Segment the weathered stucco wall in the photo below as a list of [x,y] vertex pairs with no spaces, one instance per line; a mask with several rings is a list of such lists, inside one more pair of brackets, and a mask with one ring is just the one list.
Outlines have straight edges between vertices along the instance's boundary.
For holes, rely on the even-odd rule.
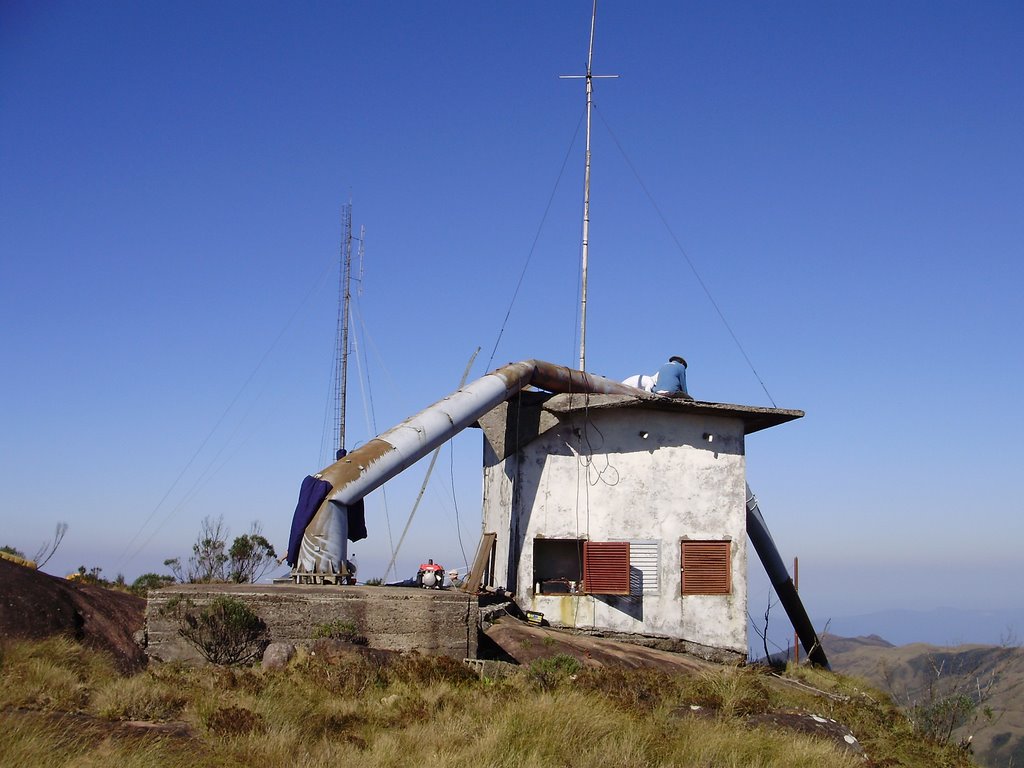
[[502,587],[514,591],[517,578],[515,568],[515,564],[510,555],[510,542],[512,537],[518,537],[511,515],[515,490],[515,479],[518,467],[518,454],[512,454],[503,461],[497,456],[489,443],[485,439],[484,446],[483,500],[484,532],[497,532],[495,544],[495,566],[494,583],[489,586]]
[[[611,409],[565,414],[562,422],[502,460],[489,448],[485,460],[485,530],[498,532],[497,574],[513,569],[507,586],[515,591],[522,607],[542,612],[551,624],[616,633],[649,635],[675,639],[687,646],[726,649],[744,656],[747,648],[744,425],[737,417],[627,409]],[[654,551],[657,561],[639,595],[632,596],[560,595],[537,594],[534,583],[534,538],[640,542],[649,559]],[[683,539],[731,540],[732,591],[729,595],[681,595],[680,544]]]
[[161,614],[171,600],[190,599],[197,607],[206,604],[218,596],[227,595],[242,601],[258,614],[268,626],[271,641],[301,643],[310,640],[317,625],[338,620],[352,622],[373,648],[450,656],[459,659],[476,657],[478,613],[477,599],[454,590],[345,586],[243,585],[220,584],[216,585],[186,584],[150,591],[146,612],[147,654],[161,660],[202,660],[194,648],[178,635],[176,622]]

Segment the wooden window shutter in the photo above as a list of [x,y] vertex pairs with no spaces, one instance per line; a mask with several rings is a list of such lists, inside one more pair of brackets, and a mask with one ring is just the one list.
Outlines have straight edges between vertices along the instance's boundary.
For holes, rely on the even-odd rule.
[[713,594],[729,594],[731,590],[731,541],[683,541],[681,547],[682,595]]
[[584,591],[591,594],[620,595],[630,595],[629,575],[630,547],[628,542],[602,542],[584,541]]

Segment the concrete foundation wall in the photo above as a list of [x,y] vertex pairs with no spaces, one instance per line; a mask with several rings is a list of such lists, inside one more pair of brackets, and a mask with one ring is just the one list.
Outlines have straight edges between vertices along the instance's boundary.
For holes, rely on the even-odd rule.
[[245,603],[267,624],[272,642],[302,643],[311,640],[318,625],[338,620],[352,622],[373,648],[447,656],[459,659],[476,657],[478,610],[476,598],[453,590],[430,590],[386,587],[205,584],[186,584],[150,591],[146,612],[147,655],[160,660],[203,661],[192,645],[179,636],[177,623],[161,613],[173,599],[190,600],[199,607],[219,596],[229,596]]

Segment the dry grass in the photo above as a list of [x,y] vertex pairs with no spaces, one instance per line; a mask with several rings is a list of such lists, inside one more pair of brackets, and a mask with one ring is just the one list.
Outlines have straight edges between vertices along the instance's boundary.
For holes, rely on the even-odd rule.
[[73,641],[62,637],[53,637],[42,641],[9,643],[0,648],[0,665],[4,683],[0,690],[0,710],[15,708],[70,712],[78,712],[87,705],[91,693],[96,687],[116,678],[117,674],[111,660],[106,655],[85,649]]
[[119,768],[145,768],[149,766],[183,766],[205,764],[200,758],[203,749],[182,739],[172,741],[119,732],[108,724],[80,716],[61,715],[50,712],[26,711],[6,711],[0,713],[0,761],[6,768],[28,768],[73,765],[77,768],[108,767],[115,764]]
[[130,720],[163,721],[178,719],[188,702],[187,694],[168,681],[157,679],[148,676],[140,675],[133,677],[113,680],[99,687],[91,701],[91,710],[101,717],[110,720]]
[[[812,710],[851,724],[879,765],[966,766],[963,756],[908,738],[896,710],[879,694],[863,694],[841,677],[800,671],[806,685],[840,694],[831,699],[751,669],[727,668],[692,678],[648,671],[562,669],[557,663],[497,681],[480,680],[458,661],[414,656],[394,660],[354,654],[330,663],[305,655],[284,670],[189,668],[161,664],[130,678],[118,677],[105,657],[65,641],[7,644],[0,658],[0,752],[5,766],[192,766],[355,766],[400,768],[417,763],[473,765],[479,768],[694,766],[702,767],[804,768],[862,766],[864,762],[825,741],[789,732],[747,726],[747,716],[782,709]],[[138,734],[121,722],[134,719],[185,721],[192,735]]]

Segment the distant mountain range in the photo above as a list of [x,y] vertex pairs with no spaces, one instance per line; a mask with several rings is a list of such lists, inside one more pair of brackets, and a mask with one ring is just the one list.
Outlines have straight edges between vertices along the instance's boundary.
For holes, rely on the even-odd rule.
[[946,646],[968,643],[999,645],[1008,644],[1012,645],[1024,642],[1024,607],[1016,609],[994,610],[967,610],[951,608],[938,608],[926,611],[910,610],[889,610],[859,615],[833,617],[811,614],[818,628],[836,636],[855,637],[878,636],[893,644],[927,643]]

